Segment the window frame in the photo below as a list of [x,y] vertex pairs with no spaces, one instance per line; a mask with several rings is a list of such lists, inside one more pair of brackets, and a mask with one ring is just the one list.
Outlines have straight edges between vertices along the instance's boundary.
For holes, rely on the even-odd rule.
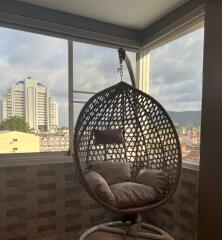
[[[93,40],[78,39],[77,41],[72,38],[66,38],[62,36],[53,34],[49,34],[42,30],[34,31],[28,27],[24,27],[18,26],[11,24],[2,24],[0,21],[0,27],[8,28],[9,29],[27,32],[39,34],[44,36],[48,36],[63,39],[67,41],[68,47],[68,80],[67,78],[68,84],[68,114],[69,124],[68,122],[69,130],[69,151],[42,152],[20,153],[0,153],[0,167],[14,166],[29,165],[57,163],[72,162],[73,158],[73,141],[74,123],[73,125],[74,119],[74,94],[75,90],[73,86],[75,81],[73,73],[74,63],[74,50],[73,46],[76,42],[81,42],[97,46],[101,46],[116,49],[118,47],[114,44],[110,44]],[[126,47],[125,49],[136,53],[136,49]]]
[[[139,58],[141,59],[139,67],[141,73],[139,73],[140,81],[140,89],[144,91],[149,94],[150,88],[149,84],[150,82],[149,72],[150,70],[150,52],[153,50],[182,37],[199,29],[203,27],[204,27],[204,16],[203,14],[197,18],[196,21],[193,21],[186,24],[182,29],[185,29],[182,31],[180,27],[177,32],[176,30],[172,36],[170,33],[168,37],[164,36],[161,38],[148,44],[140,53]],[[200,161],[193,161],[187,160],[182,158],[182,164],[183,168],[191,169],[192,170],[199,171]],[[147,81],[147,84],[144,84],[144,81]],[[144,77],[145,74],[145,79]],[[201,114],[202,116],[202,111]]]
[[10,163],[6,163],[12,161],[17,165],[30,165],[34,164],[32,160],[40,159],[38,160],[41,165],[42,162],[46,163],[49,163],[48,159],[50,158],[50,162],[56,163],[60,158],[60,163],[64,158],[70,162],[69,157],[70,159],[73,155],[73,149],[72,149],[70,144],[72,143],[72,136],[70,132],[73,128],[71,123],[73,116],[72,103],[73,102],[69,100],[72,99],[73,73],[72,75],[73,69],[73,65],[69,62],[73,61],[73,50],[72,52],[73,46],[73,42],[70,40],[52,35],[42,33],[41,31],[35,32],[24,29],[19,28],[15,27],[11,27],[5,26],[5,24],[0,23],[0,27],[15,30],[31,33],[35,33],[40,35],[58,38],[62,39],[66,41],[68,45],[67,51],[68,59],[68,66],[67,64],[68,76],[67,80],[68,82],[68,106],[69,104],[68,110],[69,120],[68,124],[69,128],[69,135],[71,135],[69,138],[69,150],[65,151],[42,152],[20,153],[0,153],[0,167],[4,166],[11,165]]
[[[85,37],[72,29],[69,29],[65,26],[48,22],[36,20],[29,18],[18,16],[12,14],[0,13],[0,27],[12,29],[39,34],[47,36],[59,38],[67,40],[68,46],[68,80],[69,118],[69,143],[69,151],[28,153],[16,153],[0,154],[0,167],[28,165],[45,164],[51,164],[69,162],[73,162],[73,123],[74,117],[73,112],[73,98],[74,94],[73,83],[74,79],[73,74],[73,45],[74,41],[92,44],[98,46],[103,46],[116,49],[120,46],[125,48],[125,49],[136,53],[136,86],[140,89],[147,92],[149,79],[149,75],[147,69],[149,65],[149,50],[166,43],[171,40],[180,36],[191,27],[196,25],[204,20],[204,9],[199,9],[199,10],[184,18],[177,22],[168,29],[165,29],[151,39],[147,39],[141,44],[137,44],[133,41],[111,36],[93,36],[96,34],[92,32],[87,32]],[[169,34],[165,33],[170,29]],[[199,169],[199,165],[195,169]],[[184,165],[189,165],[189,162]],[[193,170],[193,165],[191,167]]]

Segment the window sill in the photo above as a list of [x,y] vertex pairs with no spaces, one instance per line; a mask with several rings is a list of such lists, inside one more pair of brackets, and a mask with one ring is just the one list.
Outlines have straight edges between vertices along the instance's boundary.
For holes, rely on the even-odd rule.
[[196,161],[192,161],[184,160],[182,162],[182,168],[185,169],[192,170],[198,172],[199,172],[199,165],[200,163]]
[[[8,154],[0,154],[0,167],[7,167],[22,166],[26,166],[44,164],[45,164],[68,163],[73,161],[73,157],[69,155],[69,152],[43,152],[39,153],[28,153]],[[183,160],[182,164],[182,168],[199,172],[199,163],[200,162]]]
[[29,153],[9,154],[0,154],[0,168],[5,167],[26,166],[44,164],[48,164],[65,163],[71,162],[73,161],[73,157],[68,154],[70,153],[66,152],[48,152],[44,153],[43,152],[39,153]]

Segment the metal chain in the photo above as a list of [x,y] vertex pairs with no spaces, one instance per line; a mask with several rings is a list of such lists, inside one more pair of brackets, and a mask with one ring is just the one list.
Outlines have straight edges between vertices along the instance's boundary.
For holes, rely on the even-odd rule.
[[120,63],[120,65],[118,69],[117,69],[120,74],[120,78],[122,82],[123,78],[123,64]]

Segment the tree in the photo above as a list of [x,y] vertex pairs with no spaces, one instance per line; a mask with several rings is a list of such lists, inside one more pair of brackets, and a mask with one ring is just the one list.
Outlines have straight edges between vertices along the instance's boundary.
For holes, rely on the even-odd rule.
[[69,128],[64,126],[57,129],[58,130],[68,130]]
[[2,121],[1,125],[0,126],[1,128],[5,130],[16,131],[26,132],[30,132],[30,128],[28,123],[26,122],[24,118],[18,116],[14,116],[9,118],[8,118]]

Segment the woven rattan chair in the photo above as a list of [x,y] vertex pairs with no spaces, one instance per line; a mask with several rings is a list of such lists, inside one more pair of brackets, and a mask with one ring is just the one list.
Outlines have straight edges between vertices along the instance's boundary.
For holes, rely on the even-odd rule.
[[[133,77],[132,70],[127,57],[124,51],[120,49],[120,60],[125,59],[132,79],[132,86],[122,81],[94,95],[85,105],[80,113],[76,124],[74,138],[74,160],[81,179],[83,186],[91,196],[101,205],[116,213],[131,214],[138,213],[158,207],[165,203],[172,195],[177,187],[179,179],[181,167],[181,155],[179,139],[174,125],[165,109],[153,98],[149,95],[135,88],[135,82]],[[169,180],[169,185],[162,198],[154,203],[141,206],[122,209],[109,205],[96,196],[89,186],[85,178],[85,174],[89,171],[91,165],[95,162],[100,160],[114,162],[127,162],[131,169],[132,176],[136,176],[140,170],[144,168],[161,170],[168,174]],[[122,129],[124,140],[122,144],[113,144],[95,145],[95,130],[115,129]],[[160,239],[172,239],[167,235],[163,238],[162,233]],[[150,239],[152,239],[152,236],[146,236]],[[154,239],[158,239],[156,236],[157,232]]]

